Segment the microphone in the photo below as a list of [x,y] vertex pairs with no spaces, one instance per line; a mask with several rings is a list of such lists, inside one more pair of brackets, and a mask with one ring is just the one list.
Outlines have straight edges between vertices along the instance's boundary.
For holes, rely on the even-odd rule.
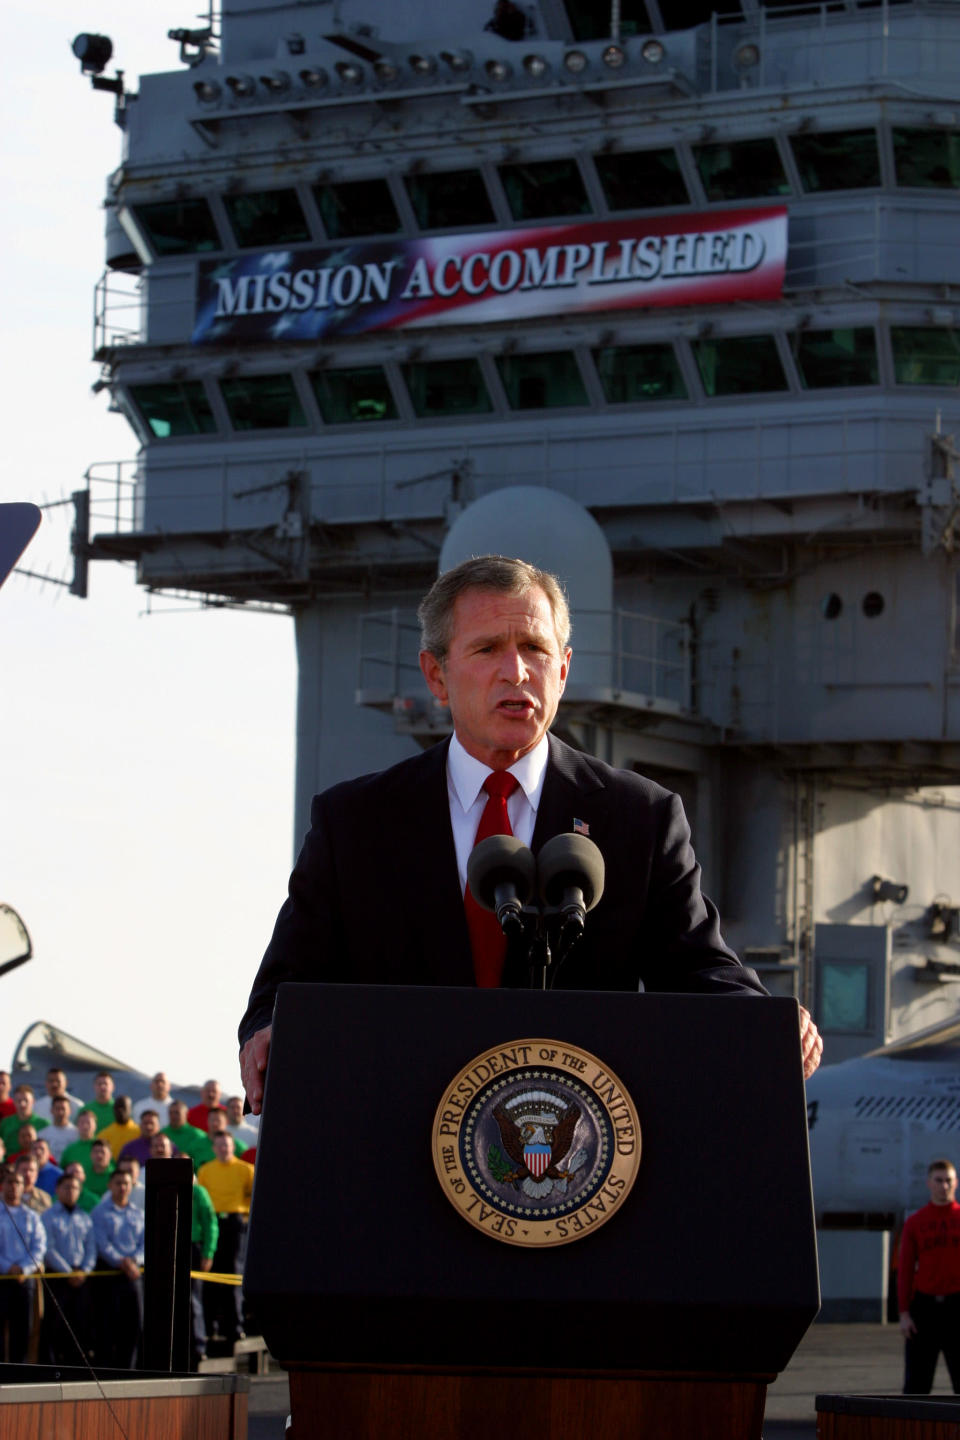
[[467,884],[481,908],[494,912],[505,934],[523,932],[522,910],[532,897],[536,881],[536,862],[532,853],[517,837],[510,835],[491,835],[477,844],[470,854],[467,867]]
[[586,913],[597,904],[603,894],[605,869],[602,853],[592,841],[580,834],[566,833],[551,838],[538,853],[539,893],[545,905],[560,913],[565,931],[573,932],[571,938],[576,938],[583,932]]

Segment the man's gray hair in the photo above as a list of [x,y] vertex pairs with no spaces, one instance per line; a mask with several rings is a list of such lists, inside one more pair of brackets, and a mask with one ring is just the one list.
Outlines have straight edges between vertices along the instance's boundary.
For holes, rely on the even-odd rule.
[[562,585],[557,577],[520,559],[493,555],[470,558],[439,576],[419,606],[418,613],[421,629],[421,649],[430,653],[442,664],[448,652],[452,631],[454,606],[459,595],[471,590],[482,590],[511,595],[521,595],[533,588],[542,589],[551,607],[556,636],[561,650],[565,650],[569,642],[571,627],[569,607]]

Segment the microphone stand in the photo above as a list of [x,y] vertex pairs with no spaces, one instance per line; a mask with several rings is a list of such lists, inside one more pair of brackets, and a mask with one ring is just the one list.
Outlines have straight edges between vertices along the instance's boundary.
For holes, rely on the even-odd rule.
[[539,989],[545,991],[549,988],[547,982],[548,972],[552,963],[552,956],[545,916],[539,912],[534,912],[535,921],[528,949],[528,959],[530,978],[530,988]]
[[[552,979],[548,985],[548,975],[553,965],[553,955],[549,939],[548,918],[554,918],[563,914],[560,906],[552,906],[542,911],[531,906],[524,906],[521,919],[528,936],[528,950],[529,988],[545,990],[552,988]],[[555,975],[583,932],[582,928],[572,927],[565,923],[560,930],[558,946],[559,954],[553,974]]]

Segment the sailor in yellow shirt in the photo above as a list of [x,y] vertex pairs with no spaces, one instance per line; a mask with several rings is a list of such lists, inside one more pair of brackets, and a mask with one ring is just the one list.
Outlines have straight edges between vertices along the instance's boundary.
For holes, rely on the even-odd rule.
[[199,1167],[198,1182],[205,1187],[210,1195],[215,1209],[219,1216],[235,1213],[245,1215],[249,1213],[253,1181],[253,1167],[236,1156],[233,1137],[228,1133],[221,1132],[213,1136],[215,1158]]
[[97,1138],[105,1140],[109,1145],[113,1156],[118,1157],[124,1145],[140,1136],[140,1126],[131,1119],[132,1100],[129,1096],[119,1095],[113,1103],[114,1121],[97,1132]]
[[[253,1184],[253,1167],[235,1156],[233,1137],[227,1131],[213,1135],[214,1159],[200,1166],[197,1179],[209,1194],[218,1217],[219,1233],[213,1267],[214,1273],[240,1273],[240,1251],[244,1240]],[[242,1293],[240,1288],[206,1283],[203,1298],[208,1338],[218,1331],[222,1339],[232,1345],[242,1334]]]

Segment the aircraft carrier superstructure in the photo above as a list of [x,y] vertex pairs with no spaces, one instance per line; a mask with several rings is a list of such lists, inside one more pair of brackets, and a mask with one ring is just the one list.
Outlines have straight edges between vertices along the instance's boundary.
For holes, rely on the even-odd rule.
[[571,742],[679,789],[729,938],[777,992],[797,993],[816,1011],[834,1061],[953,1014],[960,996],[960,643],[957,632],[955,433],[960,422],[960,3],[757,4],[717,14],[701,3],[474,0],[232,0],[189,29],[171,30],[171,72],[142,76],[135,94],[110,75],[103,37],[77,37],[76,52],[99,88],[111,89],[125,147],[106,194],[107,269],[95,298],[99,379],[142,442],[132,470],[90,472],[91,539],[78,527],[78,559],[135,557],[144,587],[291,610],[299,649],[297,837],[315,789],[401,758],[448,728],[418,677],[413,609],[442,562],[484,547],[553,562],[568,579],[575,619],[573,675],[555,728]]

